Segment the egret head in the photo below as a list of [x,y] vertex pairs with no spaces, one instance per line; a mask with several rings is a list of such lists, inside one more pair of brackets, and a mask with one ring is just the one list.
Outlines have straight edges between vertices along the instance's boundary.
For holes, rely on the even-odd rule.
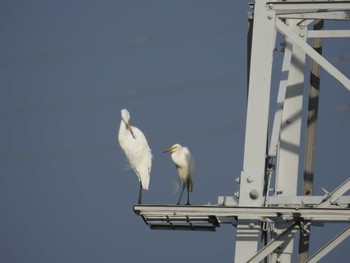
[[130,119],[130,114],[128,110],[124,109],[122,109],[121,112],[121,116],[124,123],[126,124],[127,128],[131,133],[133,137],[134,138],[135,138],[134,134],[131,128]]
[[162,153],[172,152],[175,152],[181,148],[182,146],[179,144],[175,144],[169,148]]
[[128,124],[130,120],[130,114],[128,110],[127,109],[122,109],[121,111],[121,115],[122,119],[126,125],[127,124]]

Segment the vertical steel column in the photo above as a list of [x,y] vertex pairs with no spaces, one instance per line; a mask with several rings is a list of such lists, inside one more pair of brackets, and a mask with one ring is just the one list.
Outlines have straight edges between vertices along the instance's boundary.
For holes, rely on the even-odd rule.
[[[246,126],[244,156],[243,169],[241,176],[239,205],[250,206],[260,206],[261,202],[264,183],[266,152],[267,134],[270,96],[271,76],[273,57],[273,52],[276,34],[275,27],[275,12],[266,8],[267,0],[262,0],[255,3],[252,42],[251,59],[250,70]],[[245,262],[257,252],[259,240],[260,226],[260,222],[255,218],[238,218],[235,253],[235,263],[241,263]]]
[[[300,141],[301,131],[303,94],[305,61],[306,57],[305,52],[296,45],[293,45],[291,63],[288,77],[288,81],[286,93],[286,97],[284,103],[280,136],[280,142],[277,162],[276,185],[276,191],[278,195],[284,195],[295,196],[297,192],[298,171],[299,165]],[[307,28],[300,29],[298,26],[299,20],[289,20],[289,27],[301,37],[305,41]]]
[[[299,165],[300,144],[302,116],[303,89],[304,85],[304,74],[306,55],[302,49],[296,45],[293,45],[291,63],[288,77],[288,81],[282,116],[282,124],[280,135],[280,141],[277,159],[276,182],[276,191],[278,195],[297,196],[297,188]],[[274,258],[278,259],[282,262],[291,262],[291,256],[293,252],[293,238],[276,251]],[[294,19],[287,22],[288,27],[306,42],[307,27],[300,27],[301,20]],[[276,233],[278,234],[290,226],[290,223],[284,223],[280,224],[276,224]]]

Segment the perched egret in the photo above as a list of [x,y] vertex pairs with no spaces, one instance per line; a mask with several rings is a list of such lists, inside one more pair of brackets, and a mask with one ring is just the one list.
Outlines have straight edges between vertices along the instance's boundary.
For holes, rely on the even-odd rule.
[[142,193],[143,189],[148,190],[149,186],[150,177],[152,162],[152,157],[151,150],[145,137],[141,130],[136,127],[130,125],[130,113],[125,109],[121,109],[121,115],[122,119],[120,125],[118,136],[118,140],[121,148],[124,152],[131,166],[135,172],[138,177],[140,184],[138,204],[142,204]]
[[190,205],[189,198],[189,192],[192,192],[195,174],[195,166],[193,158],[188,148],[184,147],[179,144],[174,144],[173,146],[164,151],[164,153],[171,152],[172,152],[171,157],[177,169],[180,181],[183,187],[178,201],[176,205],[179,205],[184,191],[185,187],[187,188],[187,201],[186,205]]

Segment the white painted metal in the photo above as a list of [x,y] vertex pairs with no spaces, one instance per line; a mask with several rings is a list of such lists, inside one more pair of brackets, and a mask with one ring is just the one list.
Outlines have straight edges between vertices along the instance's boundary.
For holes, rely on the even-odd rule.
[[341,38],[350,37],[350,30],[309,30],[307,33],[307,37],[310,38]]
[[[280,196],[269,196],[266,200],[266,206],[282,206],[303,207],[313,207],[325,200],[325,196],[284,196],[278,195]],[[329,199],[327,200],[329,205],[328,208],[334,208],[345,207],[350,204],[350,196],[340,196],[336,201],[331,203]],[[218,206],[238,206],[238,202],[236,198],[232,196],[220,196],[218,199]]]
[[350,1],[331,1],[327,0],[319,1],[294,1],[290,0],[288,1],[271,1],[267,3],[267,8],[275,10],[277,15],[288,13],[298,13],[300,14],[309,12],[313,12],[340,11],[345,11],[350,10]]
[[[296,45],[293,45],[292,50],[292,54],[285,99],[283,108],[281,128],[279,142],[279,148],[277,157],[276,180],[276,184],[275,188],[278,194],[281,195],[295,196],[297,192],[299,165],[299,160],[301,136],[302,112],[304,81],[305,62],[306,56],[304,51]],[[293,252],[293,239],[290,239],[289,242],[284,242],[276,253],[274,257],[279,259],[282,262],[291,262],[291,256]],[[307,27],[300,28],[298,25],[303,21],[294,19],[286,21],[290,30],[301,37],[302,41],[306,41],[306,37]],[[275,230],[277,234],[279,234],[285,231],[286,224],[275,224]]]
[[[245,141],[243,169],[240,182],[240,205],[251,205],[258,204],[261,197],[265,167],[268,119],[270,96],[271,76],[273,56],[273,52],[276,34],[275,27],[275,20],[272,12],[267,11],[265,7],[266,0],[257,1],[255,8],[262,6],[254,14],[254,27],[252,44],[255,48],[252,50],[251,59],[255,63],[251,63],[247,111]],[[254,200],[250,198],[249,193],[254,189],[259,192],[260,197]]]
[[268,154],[269,157],[276,157],[279,142],[280,132],[282,121],[282,115],[284,104],[288,80],[289,67],[291,62],[292,52],[292,46],[291,42],[286,39],[286,45],[284,51],[284,57],[282,65],[281,78],[279,86],[277,99],[276,110],[274,116],[272,131],[270,140],[270,144]]
[[318,20],[322,19],[333,20],[350,20],[350,12],[348,11],[326,11],[322,12],[317,12],[311,13],[313,12],[303,13],[291,13],[279,15],[279,18],[290,19],[305,19]]
[[234,223],[236,217],[243,218],[254,218],[263,221],[272,221],[285,220],[289,222],[299,221],[302,219],[317,223],[320,222],[345,222],[350,223],[350,209],[344,208],[330,208],[296,207],[284,207],[240,206],[235,207],[215,206],[185,206],[163,205],[135,205],[134,208],[135,213],[143,217],[147,221],[149,219],[154,220],[158,218],[160,220],[182,220],[187,217],[195,220],[202,219],[209,216],[215,216],[218,220],[219,223]]
[[[266,157],[267,135],[269,110],[271,79],[273,56],[276,34],[274,12],[266,9],[267,0],[259,0],[255,4],[252,41],[251,60],[249,74],[250,74],[249,83],[247,112],[246,123],[243,170],[241,174],[240,185],[239,205],[244,206],[258,206],[261,202],[263,192]],[[254,219],[239,217],[237,225],[235,256],[234,262],[239,263],[246,262],[251,256],[255,254],[258,248],[260,229],[251,228],[252,225],[261,225],[256,217]]]
[[[292,50],[293,50],[288,78],[286,93],[286,97],[284,103],[282,117],[281,129],[279,141],[279,151],[277,160],[276,179],[276,189],[279,195],[287,195],[292,196],[296,195],[297,189],[297,183],[299,167],[300,139],[301,134],[302,110],[304,79],[305,52],[294,44]],[[306,36],[306,28],[300,29],[297,24],[302,21],[296,20],[288,21],[289,27],[292,31],[303,36]],[[305,37],[302,37],[303,41],[307,41]]]

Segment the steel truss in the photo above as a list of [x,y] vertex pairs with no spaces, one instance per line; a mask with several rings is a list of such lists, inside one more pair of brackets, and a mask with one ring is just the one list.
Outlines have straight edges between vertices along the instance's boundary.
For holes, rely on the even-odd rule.
[[[350,90],[350,79],[307,43],[308,38],[339,38],[350,37],[350,30],[312,30],[308,28],[319,21],[336,20],[350,20],[350,1],[276,1],[258,0],[251,6],[254,12],[249,16],[248,49],[248,97],[243,168],[239,179],[240,191],[232,196],[220,196],[217,205],[211,206],[134,205],[134,210],[151,229],[213,231],[223,224],[233,225],[237,227],[234,263],[257,262],[291,262],[295,232],[301,232],[301,237],[310,235],[310,225],[322,226],[326,223],[350,223],[350,196],[343,196],[350,188],[350,178],[331,193],[327,192],[324,196],[314,196],[309,188],[309,196],[297,196],[297,190],[301,147],[302,124],[301,126],[305,79],[304,75],[307,57],[340,82],[346,89]],[[286,39],[283,48],[284,55],[281,73],[282,78],[279,84],[276,108],[273,113],[272,130],[268,132],[270,110],[271,78],[277,33]],[[307,253],[300,257],[298,262],[316,262],[350,235],[350,227],[346,228],[307,261]],[[274,175],[275,186],[272,194],[270,189],[271,179]],[[315,138],[315,127],[307,133]],[[310,153],[314,154],[314,144]]]
[[[222,197],[219,203],[236,203],[240,206],[244,205],[255,206],[257,202],[269,207],[274,203],[281,209],[294,204],[302,207],[311,206],[316,210],[322,207],[341,207],[345,209],[349,208],[349,199],[340,204],[340,197],[350,188],[348,180],[332,193],[327,193],[324,198],[309,196],[297,197],[297,188],[301,146],[300,138],[303,131],[301,126],[304,90],[306,59],[308,55],[311,59],[342,84],[346,89],[350,90],[350,80],[339,70],[311,46],[307,42],[307,38],[315,38],[336,37],[341,38],[350,36],[350,30],[309,30],[309,26],[316,21],[335,20],[350,20],[350,2],[346,1],[270,1],[258,0],[253,6],[254,12],[252,16],[253,30],[251,41],[248,104],[246,130],[244,162],[240,180],[240,188],[239,199],[230,197]],[[259,237],[254,230],[248,231],[249,217],[239,216],[237,226],[235,262],[258,262],[269,257],[270,262],[291,262],[294,234],[299,226],[304,235],[309,235],[311,222],[304,217],[300,223],[283,220],[272,224],[264,223],[261,233],[262,241],[262,249],[258,252]],[[271,84],[271,76],[276,35],[281,34],[285,39],[284,55],[277,101],[271,133],[269,137],[268,130]],[[273,197],[269,197],[271,174],[275,175],[275,187]],[[299,257],[299,262],[306,262],[305,258]],[[271,239],[266,235],[271,230]],[[315,136],[315,129],[310,136]],[[256,218],[250,217],[251,221]],[[346,234],[340,236],[344,238]]]

